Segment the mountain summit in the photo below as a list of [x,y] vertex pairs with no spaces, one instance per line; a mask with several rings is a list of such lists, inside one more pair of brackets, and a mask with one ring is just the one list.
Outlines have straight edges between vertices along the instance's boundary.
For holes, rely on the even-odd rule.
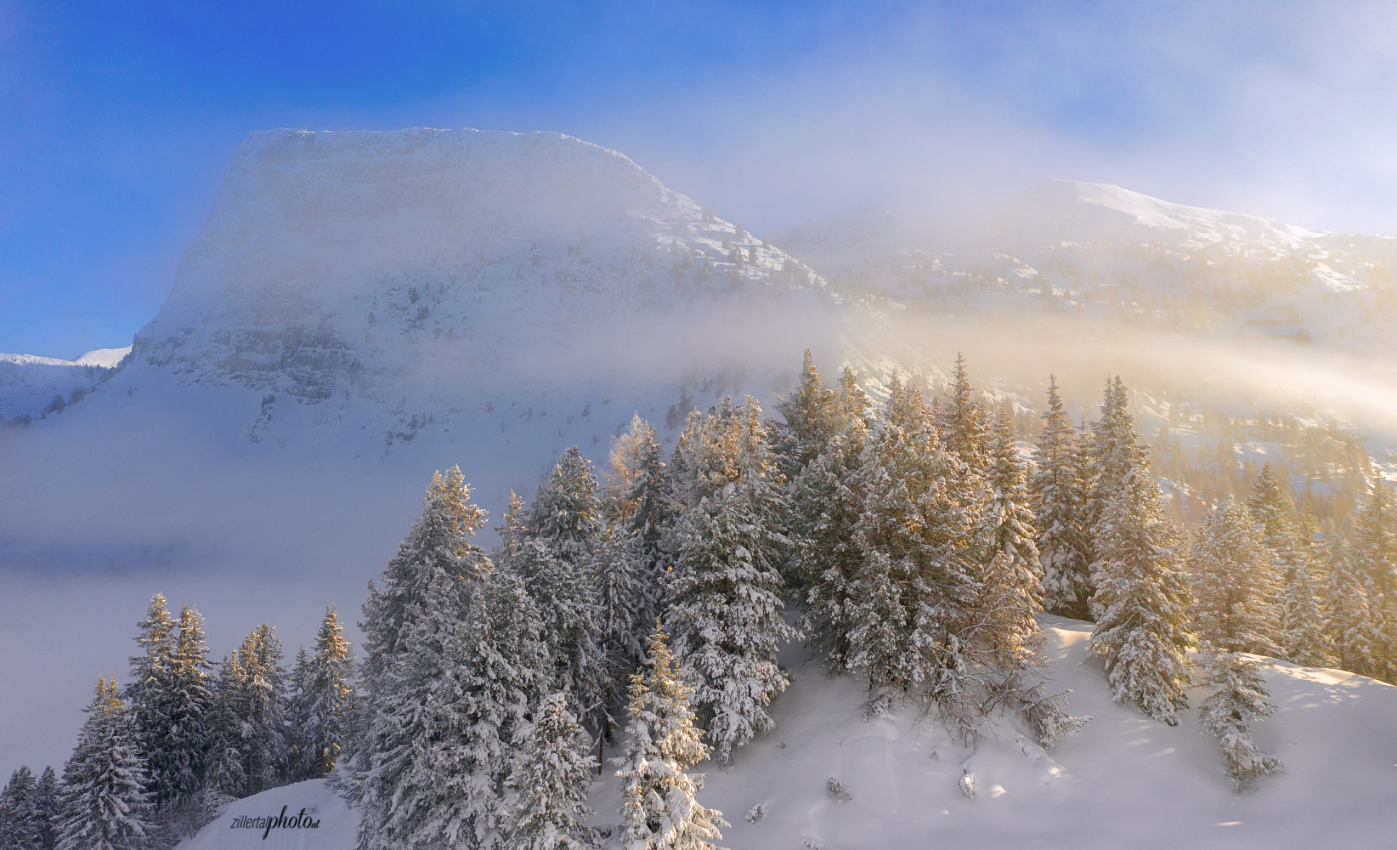
[[1054,179],[1033,186],[997,217],[997,229],[1021,241],[1042,241],[1057,238],[1075,242],[1134,241],[1178,242],[1201,246],[1223,243],[1245,244],[1253,243],[1294,248],[1303,241],[1327,235],[1255,215],[1227,212],[1172,203],[1111,185]]

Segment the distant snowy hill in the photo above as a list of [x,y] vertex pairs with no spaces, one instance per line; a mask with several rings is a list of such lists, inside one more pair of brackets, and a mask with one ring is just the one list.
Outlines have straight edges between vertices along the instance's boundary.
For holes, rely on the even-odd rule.
[[[733,767],[697,766],[708,777],[698,800],[721,810],[728,823],[721,845],[736,850],[795,847],[840,850],[929,847],[1021,848],[1253,848],[1385,847],[1397,823],[1389,798],[1397,768],[1390,720],[1397,708],[1397,688],[1339,671],[1279,666],[1265,673],[1278,712],[1257,726],[1257,745],[1284,761],[1285,774],[1264,779],[1250,792],[1235,795],[1210,739],[1201,734],[1193,710],[1172,728],[1112,703],[1098,663],[1083,663],[1089,625],[1043,616],[1053,686],[1072,689],[1070,710],[1094,717],[1090,725],[1046,752],[1007,720],[970,748],[953,741],[934,719],[920,719],[907,708],[873,720],[864,719],[865,688],[853,676],[827,680],[819,666],[792,647],[784,661],[792,667],[793,685],[772,703],[777,731],[740,751]],[[351,845],[358,818],[317,781],[268,791],[235,803],[180,850],[233,850],[255,840],[267,847],[342,849]],[[268,836],[231,828],[236,817],[276,815],[285,807],[287,814],[315,810],[319,828],[270,830]],[[610,770],[594,781],[591,803],[598,826],[619,824],[619,784]],[[826,791],[829,778],[837,779],[851,799],[838,800]],[[975,799],[964,797],[958,783],[966,773],[974,778]]]
[[770,241],[810,264],[845,295],[874,294],[933,314],[980,315],[1027,313],[1066,315],[1160,331],[1285,340],[1318,345],[1356,355],[1389,355],[1397,320],[1397,236],[1334,234],[1289,225],[1264,217],[1173,204],[1111,185],[1052,180],[1032,188],[993,218],[951,242],[933,228],[887,210],[869,209],[857,214],[807,222],[768,233]]
[[130,347],[118,349],[101,349],[85,353],[72,361],[21,354],[0,354],[0,419],[14,423],[37,419],[51,412],[61,411],[66,405],[79,400],[111,377],[112,372],[130,351]]

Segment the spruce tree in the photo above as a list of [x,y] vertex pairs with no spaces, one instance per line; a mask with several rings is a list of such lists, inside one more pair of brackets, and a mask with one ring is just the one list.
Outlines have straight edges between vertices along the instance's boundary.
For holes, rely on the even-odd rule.
[[491,571],[492,565],[482,551],[471,543],[471,538],[485,522],[485,511],[469,502],[470,490],[457,466],[435,474],[424,498],[422,513],[390,561],[382,577],[382,589],[370,582],[368,596],[363,606],[364,659],[361,674],[364,696],[360,720],[365,730],[365,741],[355,741],[351,769],[346,772],[340,787],[351,802],[359,800],[365,792],[359,781],[368,775],[375,752],[368,732],[377,714],[376,700],[392,688],[388,670],[403,653],[400,645],[405,621],[418,616],[431,578],[440,572],[456,576],[459,581],[478,581]]
[[539,489],[527,515],[525,533],[526,538],[544,542],[557,557],[575,566],[584,562],[594,549],[602,526],[601,505],[598,495],[598,483],[589,461],[581,455],[576,446],[567,450]]
[[983,405],[975,399],[975,393],[969,378],[968,369],[964,357],[958,353],[949,396],[939,408],[937,426],[942,444],[973,472],[981,472],[989,465],[989,423]]
[[495,558],[500,561],[516,553],[526,535],[527,527],[525,518],[526,510],[525,501],[512,490],[509,494],[507,507],[501,519],[501,525],[495,530],[501,537],[501,542],[495,553]]
[[210,724],[209,750],[206,755],[205,785],[199,800],[199,819],[205,823],[212,820],[224,805],[245,795],[248,787],[248,780],[244,764],[243,718],[245,714],[246,677],[235,652],[222,660],[215,684]]
[[198,828],[197,813],[199,797],[205,782],[207,752],[211,734],[209,716],[213,708],[212,665],[209,659],[202,618],[192,606],[182,606],[177,628],[177,639],[163,714],[169,724],[157,737],[156,749],[146,754],[148,771],[155,780],[154,785],[165,789],[165,799],[156,796],[151,801],[176,836],[191,834]]
[[1175,726],[1177,710],[1186,706],[1189,597],[1186,576],[1179,566],[1177,533],[1163,516],[1160,488],[1150,476],[1146,451],[1137,443],[1123,385],[1118,378],[1108,385],[1102,420],[1094,429],[1095,441],[1093,463],[1098,471],[1094,497],[1100,501],[1093,527],[1097,557],[1092,570],[1096,591],[1090,603],[1098,624],[1091,637],[1090,652],[1103,659],[1110,687],[1117,703],[1131,703],[1149,716]]
[[1290,488],[1278,478],[1267,462],[1253,486],[1253,495],[1247,504],[1258,527],[1262,542],[1273,555],[1281,589],[1279,644],[1282,657],[1295,663],[1311,666],[1325,666],[1329,659],[1313,570],[1311,547],[1307,534],[1299,522]]
[[[1103,517],[1108,501],[1117,497],[1134,469],[1143,467],[1143,447],[1139,446],[1129,412],[1127,391],[1118,376],[1106,382],[1100,418],[1091,423],[1089,431],[1078,437],[1084,449],[1083,480],[1087,485],[1083,516],[1093,560],[1089,569],[1089,578],[1095,599],[1099,590],[1097,568],[1106,552],[1100,536],[1105,526]],[[1089,600],[1088,606],[1092,621],[1098,620],[1103,610]]]
[[1043,415],[1044,424],[1034,453],[1035,469],[1028,482],[1039,536],[1036,541],[1043,570],[1043,607],[1049,612],[1077,619],[1090,618],[1089,600],[1094,591],[1090,577],[1091,552],[1084,514],[1086,494],[1083,484],[1083,461],[1072,420],[1065,410],[1054,378],[1049,378],[1048,409]]
[[1382,635],[1372,614],[1368,591],[1363,577],[1355,566],[1342,535],[1330,530],[1327,543],[1327,571],[1324,589],[1324,604],[1328,634],[1339,668],[1371,677],[1376,672]]
[[281,664],[282,654],[281,644],[270,625],[263,623],[249,634],[235,653],[237,693],[227,695],[235,710],[231,721],[236,725],[238,739],[235,745],[240,755],[242,777],[246,783],[238,796],[248,796],[281,785],[287,769],[287,691],[286,674]]
[[1035,543],[1034,518],[1030,509],[1026,475],[1017,447],[1017,434],[1009,415],[997,416],[991,440],[987,473],[988,497],[978,522],[977,536],[985,569],[982,575],[977,620],[1000,666],[1013,667],[1024,664],[1031,652],[1030,645],[1039,630],[1034,614],[1042,609],[1041,563]]
[[130,679],[124,690],[124,696],[129,705],[132,733],[142,760],[150,801],[157,809],[174,796],[173,785],[162,764],[157,763],[153,771],[147,762],[153,759],[158,762],[165,757],[163,737],[172,727],[167,713],[171,707],[171,695],[175,689],[174,681],[175,653],[178,640],[178,625],[170,614],[165,598],[158,593],[152,598],[146,617],[138,625],[137,643],[141,651],[130,659]]
[[665,531],[674,524],[673,507],[661,447],[653,427],[637,417],[632,423],[627,464],[629,484],[621,498],[625,510],[620,524],[626,535],[635,541],[632,548],[639,558],[642,592],[637,600],[644,603],[637,608],[635,639],[638,645],[643,645],[651,622],[660,614],[666,572],[669,558],[664,546]]
[[88,716],[76,748],[64,768],[57,833],[59,850],[138,850],[145,847],[151,829],[144,763],[133,735],[132,722],[127,707],[119,696],[114,676],[110,681],[100,681],[93,703],[86,709]]
[[777,400],[776,409],[783,419],[773,433],[773,451],[781,471],[787,480],[792,480],[817,457],[825,451],[830,441],[839,430],[839,395],[837,391],[825,387],[821,376],[814,364],[810,350],[806,348],[796,390],[789,398]]
[[330,606],[318,631],[314,656],[298,657],[296,683],[292,700],[292,712],[295,722],[292,732],[298,751],[296,778],[305,779],[322,777],[334,769],[345,747],[357,706],[352,658],[335,607]]
[[713,842],[722,839],[720,829],[728,825],[717,810],[704,807],[695,799],[702,786],[703,775],[687,774],[686,769],[708,757],[710,750],[701,740],[703,732],[695,724],[689,700],[691,692],[680,678],[659,623],[650,637],[646,670],[634,673],[631,683],[627,743],[624,756],[615,761],[622,787],[623,846],[628,850],[718,850]]
[[525,541],[506,565],[509,571],[519,576],[542,618],[542,628],[539,635],[553,663],[553,675],[549,687],[566,693],[573,716],[590,717],[600,704],[604,683],[604,662],[600,649],[602,617],[597,598],[596,577],[593,572],[596,543],[591,544],[581,563],[564,559],[542,539],[532,538]]
[[943,449],[921,393],[893,378],[885,414],[867,446],[859,474],[864,506],[853,539],[865,555],[850,589],[848,609],[849,667],[868,673],[871,692],[914,693],[931,700],[949,726],[968,738],[982,717],[977,682],[991,659],[983,654],[995,643],[978,606],[984,599],[984,573],[978,536],[988,492],[985,480],[954,452]]
[[0,846],[10,850],[41,850],[46,825],[43,821],[43,812],[39,800],[37,784],[29,767],[23,766],[14,772],[0,796]]
[[366,636],[364,740],[355,746],[353,763],[343,791],[363,809],[358,846],[364,850],[405,847],[502,848],[510,817],[504,794],[511,753],[524,744],[529,713],[538,703],[551,661],[537,636],[543,623],[520,579],[510,573],[492,573],[490,561],[468,541],[484,522],[483,511],[468,502],[469,492],[457,469],[435,476],[421,515],[385,572],[382,591],[372,586],[362,625]]
[[303,645],[298,650],[289,674],[288,699],[286,712],[287,782],[298,782],[310,778],[315,757],[312,745],[304,737],[307,710],[303,695],[309,691],[310,667],[310,654]]
[[620,528],[609,526],[597,548],[591,571],[597,580],[598,643],[601,660],[602,713],[600,717],[599,736],[604,742],[611,738],[613,719],[624,706],[625,685],[631,672],[639,666],[643,657],[643,647],[636,637],[638,619],[646,609],[644,586],[649,578],[641,548],[642,542],[639,535],[628,535]]
[[786,512],[782,477],[770,452],[758,402],[748,397],[744,410],[744,425],[732,464],[739,471],[737,478],[684,516],[678,562],[671,590],[672,604],[669,614],[675,633],[675,651],[683,666],[695,675],[694,707],[708,727],[709,738],[721,763],[730,764],[733,750],[775,727],[766,709],[771,699],[788,685],[788,678],[775,661],[780,643],[796,635],[784,620],[784,605],[779,595],[782,581],[778,566],[786,540],[776,529]]
[[865,505],[858,475],[869,434],[869,402],[847,367],[842,374],[837,399],[837,430],[821,454],[808,464],[793,483],[789,524],[794,567],[789,573],[787,582],[797,588],[806,588],[807,606],[800,625],[809,643],[823,653],[831,669],[843,669],[849,661],[848,618],[853,581],[861,573],[863,552],[854,539],[854,530]]
[[36,799],[39,812],[40,834],[40,847],[44,850],[54,850],[57,842],[57,832],[60,814],[61,789],[54,769],[50,766],[46,766],[36,787]]
[[1193,578],[1194,611],[1198,635],[1223,651],[1251,653],[1274,656],[1279,654],[1280,611],[1276,561],[1273,551],[1264,545],[1249,511],[1228,496],[1205,516],[1190,554],[1189,565]]
[[1272,714],[1275,707],[1269,703],[1270,695],[1260,674],[1262,663],[1241,653],[1212,648],[1204,643],[1201,684],[1212,691],[1199,708],[1200,724],[1204,732],[1214,737],[1223,760],[1224,770],[1233,779],[1235,789],[1240,792],[1262,776],[1283,771],[1282,765],[1276,758],[1262,753],[1257,749],[1251,735],[1251,724]]
[[1320,590],[1314,576],[1312,556],[1307,547],[1293,565],[1284,592],[1282,607],[1282,622],[1281,645],[1283,656],[1291,662],[1305,666],[1322,667],[1331,666],[1334,660],[1329,639],[1326,634],[1325,621],[1320,599]]
[[1356,573],[1363,581],[1371,617],[1377,637],[1374,662],[1370,675],[1391,683],[1397,683],[1397,520],[1394,516],[1391,491],[1381,479],[1374,477],[1369,483],[1368,497],[1356,516],[1352,533],[1351,557]]
[[[722,401],[705,412],[691,411],[685,428],[678,438],[670,465],[670,493],[677,521],[677,514],[695,508],[703,499],[711,497],[728,484],[736,480],[740,473],[736,466],[737,448],[743,428],[743,412],[726,396]],[[665,546],[670,551],[677,551],[679,545],[671,540]]]
[[580,850],[591,847],[591,830],[586,823],[591,813],[587,805],[592,773],[588,738],[569,709],[565,694],[555,693],[546,698],[538,710],[536,722],[509,781],[516,796],[508,846],[520,850]]

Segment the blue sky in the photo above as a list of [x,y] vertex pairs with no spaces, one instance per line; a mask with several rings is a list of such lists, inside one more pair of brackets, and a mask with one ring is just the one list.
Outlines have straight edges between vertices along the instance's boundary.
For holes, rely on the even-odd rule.
[[165,299],[181,251],[203,222],[229,155],[248,130],[277,126],[386,129],[414,125],[562,131],[623,151],[670,185],[755,231],[877,204],[937,215],[972,215],[1048,176],[1109,182],[1175,201],[1258,213],[1325,229],[1397,232],[1397,11],[1382,3],[683,3],[244,2],[219,3],[0,0],[0,350],[69,357],[89,348],[124,345]]

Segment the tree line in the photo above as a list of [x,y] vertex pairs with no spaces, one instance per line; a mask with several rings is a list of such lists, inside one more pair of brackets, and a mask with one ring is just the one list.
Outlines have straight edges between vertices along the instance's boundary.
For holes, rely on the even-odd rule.
[[334,607],[327,610],[312,654],[301,648],[289,673],[283,665],[281,644],[271,627],[263,623],[217,666],[210,659],[200,613],[186,604],[175,618],[164,597],[157,593],[140,625],[127,683],[119,686],[114,675],[99,680],[76,746],[59,778],[50,766],[36,783],[28,767],[15,771],[0,798],[0,845],[9,850],[130,850],[171,847],[212,819],[227,802],[287,783],[325,776],[335,767],[357,713],[353,663]]
[[1191,541],[1169,520],[1119,377],[1107,382],[1099,420],[1078,427],[1065,412],[1054,381],[1031,461],[1022,455],[1013,412],[985,404],[959,358],[948,393],[929,399],[913,379],[893,375],[872,399],[848,369],[829,385],[807,354],[796,387],[770,420],[753,398],[692,412],[667,459],[653,427],[637,417],[617,439],[602,477],[576,448],[566,451],[528,504],[512,494],[490,554],[474,541],[486,521],[458,467],[434,476],[418,519],[363,604],[364,658],[353,666],[331,610],[314,655],[299,658],[287,687],[271,628],[261,627],[212,675],[196,614],[188,608],[175,623],[158,597],[142,627],[130,685],[100,684],[82,740],[52,798],[77,799],[77,788],[104,783],[112,847],[153,847],[207,819],[225,801],[295,779],[326,775],[362,814],[358,847],[583,847],[588,841],[590,775],[611,760],[623,785],[625,839],[632,848],[704,848],[720,838],[723,815],[696,802],[703,778],[685,771],[708,757],[729,765],[743,746],[776,727],[770,704],[790,683],[776,656],[781,644],[802,638],[832,671],[867,678],[869,714],[913,700],[969,742],[1003,711],[1017,713],[1045,747],[1084,724],[1045,686],[1036,615],[1043,611],[1096,622],[1090,645],[1117,700],[1172,725],[1195,675],[1210,690],[1200,714],[1239,787],[1281,766],[1250,743],[1250,725],[1271,711],[1255,652],[1393,679],[1397,591],[1390,499],[1377,481],[1353,529],[1311,529],[1295,511],[1289,484],[1264,469],[1247,504],[1227,500],[1214,507]]

